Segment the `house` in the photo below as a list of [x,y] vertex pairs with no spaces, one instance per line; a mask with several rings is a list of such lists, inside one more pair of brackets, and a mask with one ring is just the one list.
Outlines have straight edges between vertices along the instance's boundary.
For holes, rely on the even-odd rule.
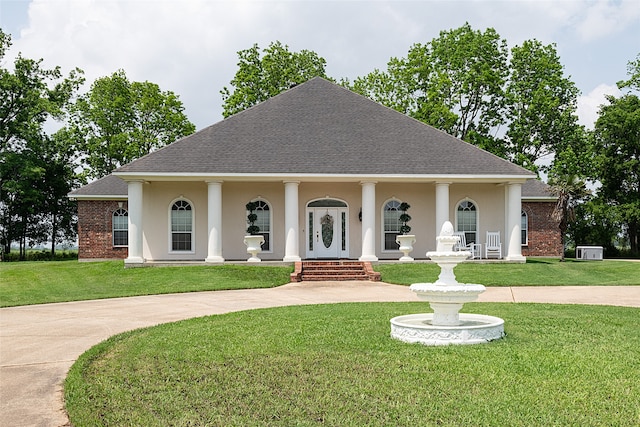
[[487,231],[501,231],[504,259],[523,263],[525,256],[559,256],[561,248],[557,224],[549,220],[554,201],[545,184],[535,180],[535,174],[516,165],[321,78],[315,78],[119,168],[114,173],[69,194],[78,201],[79,259],[125,258],[125,265],[133,266],[152,261],[174,261],[197,260],[212,263],[246,259],[246,203],[256,201],[259,231],[265,238],[261,259],[291,262],[306,259],[344,258],[371,261],[399,258],[401,254],[395,241],[399,227],[399,203],[410,203],[411,226],[417,240],[412,255],[420,259],[435,248],[437,235],[443,223],[449,219],[457,230],[465,233],[467,241],[483,244]]

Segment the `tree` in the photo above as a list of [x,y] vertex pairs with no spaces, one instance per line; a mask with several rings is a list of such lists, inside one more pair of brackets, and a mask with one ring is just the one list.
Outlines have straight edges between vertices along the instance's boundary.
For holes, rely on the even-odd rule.
[[541,159],[561,151],[570,145],[581,144],[575,139],[582,136],[577,123],[578,118],[576,113],[578,90],[574,83],[564,75],[562,66],[554,45],[542,45],[538,40],[529,40],[511,50],[510,77],[506,88],[508,128],[505,137],[506,150],[509,159],[515,163],[536,172],[539,167],[537,162]]
[[625,88],[634,89],[640,91],[640,54],[638,54],[635,60],[628,62],[627,69],[628,75],[631,77],[627,80],[618,82],[617,85],[620,89]]
[[355,80],[353,86],[354,90],[388,106],[462,139],[493,151],[500,151],[500,147],[495,144],[495,133],[501,122],[504,100],[503,88],[507,74],[507,44],[492,27],[483,32],[473,30],[468,23],[459,28],[441,32],[439,37],[424,45],[416,44],[410,48],[406,59],[391,58],[387,72],[375,71],[367,76]]
[[239,60],[238,64],[239,68],[231,82],[232,88],[224,87],[221,91],[223,102],[223,114],[225,118],[266,100],[297,84],[303,83],[314,77],[322,77],[327,78],[325,71],[326,60],[312,51],[304,50],[298,52],[290,52],[288,46],[277,41],[271,43],[268,48],[263,50],[264,55],[260,58],[260,47],[255,43],[252,48],[238,51]]
[[596,159],[597,164],[596,177],[602,185],[598,190],[598,195],[611,209],[615,211],[623,226],[629,239],[630,246],[632,253],[638,254],[640,241],[640,98],[632,94],[627,94],[617,98],[611,96],[607,97],[609,104],[601,106],[594,130]]
[[557,198],[556,204],[552,213],[552,219],[558,221],[561,234],[562,247],[561,262],[565,260],[564,252],[566,235],[570,223],[575,220],[575,209],[578,203],[584,199],[589,193],[584,182],[575,175],[552,176],[549,182],[551,186],[551,191]]
[[130,82],[122,69],[109,76],[97,79],[92,85],[89,93],[79,98],[72,110],[72,120],[66,131],[66,136],[76,141],[87,167],[86,173],[89,178],[99,178],[109,174],[118,167],[170,143],[195,131],[195,127],[186,117],[183,106],[177,95],[170,91],[161,91],[158,85],[150,82]]
[[[22,258],[27,245],[50,239],[55,242],[61,238],[73,239],[75,231],[67,227],[62,229],[56,225],[61,215],[73,217],[73,208],[60,203],[52,216],[54,200],[50,197],[65,198],[73,184],[68,173],[61,173],[61,168],[71,168],[69,157],[61,159],[56,146],[44,131],[44,123],[50,119],[63,119],[72,98],[83,81],[81,70],[75,69],[64,79],[59,67],[49,70],[41,68],[42,60],[31,60],[18,55],[13,64],[13,71],[0,67],[0,253],[10,253],[12,241],[19,242]],[[0,30],[0,63],[12,40]]]

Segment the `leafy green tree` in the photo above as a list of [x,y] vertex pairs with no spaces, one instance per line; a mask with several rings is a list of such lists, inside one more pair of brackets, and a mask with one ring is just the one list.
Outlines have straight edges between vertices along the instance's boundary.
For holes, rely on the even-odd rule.
[[491,27],[483,32],[474,30],[467,23],[459,28],[441,32],[439,36],[425,45],[416,44],[411,47],[406,59],[391,58],[386,72],[376,71],[354,81],[352,88],[362,94],[455,136],[495,152],[500,152],[500,146],[495,144],[495,134],[501,122],[504,105],[504,86],[507,75],[507,52],[506,42]]
[[232,88],[224,87],[221,91],[223,102],[223,114],[225,118],[266,100],[297,84],[303,83],[314,77],[322,77],[327,78],[325,71],[326,60],[312,51],[304,50],[297,52],[290,52],[288,46],[277,41],[271,43],[263,52],[262,58],[258,44],[254,44],[252,48],[239,51],[238,70],[231,82]]
[[[57,161],[59,154],[44,130],[44,123],[50,119],[62,119],[75,93],[83,81],[81,70],[75,69],[64,79],[59,67],[49,70],[41,68],[42,60],[31,60],[18,55],[13,64],[13,69],[0,68],[0,249],[1,253],[10,253],[12,241],[20,244],[20,254],[22,258],[27,245],[48,240],[70,239],[74,237],[74,229],[57,227],[60,216],[73,217],[73,207],[64,206],[64,200],[54,211],[50,209],[55,202],[51,197],[66,198],[66,194],[72,189],[73,183],[68,174],[60,174],[60,166],[72,170],[71,161],[68,157]],[[0,64],[12,40],[0,30]]]
[[576,114],[578,90],[574,83],[565,75],[554,45],[542,45],[538,40],[529,40],[511,50],[510,75],[506,88],[507,108],[506,119],[508,123],[505,139],[508,157],[512,161],[533,171],[538,171],[537,161],[559,152],[571,145],[575,147],[583,143],[578,139],[584,136],[580,131]]
[[72,119],[66,131],[66,136],[75,140],[80,149],[87,166],[86,174],[90,178],[99,178],[108,174],[118,167],[170,143],[195,131],[195,127],[186,117],[183,106],[177,95],[170,91],[161,91],[158,85],[150,82],[130,82],[122,69],[109,76],[97,79],[92,85],[88,94],[79,97],[72,111]]
[[594,146],[597,157],[596,177],[602,184],[598,191],[598,195],[618,216],[628,237],[632,253],[638,254],[640,239],[640,97],[629,93],[617,98],[611,96],[607,97],[609,104],[601,106],[594,132],[596,142]]
[[635,60],[629,61],[627,67],[627,71],[630,78],[627,80],[618,82],[617,85],[620,89],[625,88],[634,89],[640,91],[640,54],[638,54]]
[[569,224],[567,237],[575,246],[580,245],[593,245],[604,246],[604,257],[613,257],[619,255],[619,250],[616,245],[620,229],[620,223],[615,211],[611,209],[601,198],[595,197],[584,203],[577,204],[575,208],[575,220]]

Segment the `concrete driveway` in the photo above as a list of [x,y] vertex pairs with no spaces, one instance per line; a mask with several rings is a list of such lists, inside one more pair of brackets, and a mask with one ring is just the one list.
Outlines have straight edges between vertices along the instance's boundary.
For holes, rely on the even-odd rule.
[[[195,317],[252,309],[292,305],[345,302],[417,301],[416,296],[407,287],[376,282],[302,282],[269,289],[205,292],[124,298],[28,306],[0,309],[0,425],[5,426],[68,426],[62,398],[62,384],[71,365],[87,349],[115,334],[138,328]],[[589,286],[585,287],[539,287],[489,288],[480,297],[479,302],[525,302],[598,304],[640,307],[640,286],[608,287]]]

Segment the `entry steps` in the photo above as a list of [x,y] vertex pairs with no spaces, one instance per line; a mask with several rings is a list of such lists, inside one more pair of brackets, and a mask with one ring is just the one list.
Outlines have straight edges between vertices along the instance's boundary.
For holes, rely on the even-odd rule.
[[291,275],[291,281],[295,282],[306,281],[380,281],[380,274],[374,271],[370,262],[353,261],[345,260],[332,260],[328,261],[303,261],[295,263],[295,271]]

